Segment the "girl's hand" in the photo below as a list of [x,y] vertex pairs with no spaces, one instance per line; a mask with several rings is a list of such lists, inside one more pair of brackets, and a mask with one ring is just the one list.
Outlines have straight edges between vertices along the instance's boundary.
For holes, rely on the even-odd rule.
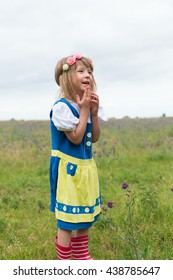
[[91,107],[91,91],[90,87],[87,87],[85,90],[83,95],[81,99],[79,95],[76,95],[76,101],[80,108],[81,109],[85,109],[89,111]]
[[83,94],[83,96],[76,95],[76,102],[78,105],[80,109],[79,123],[77,125],[75,130],[73,131],[66,131],[65,133],[68,138],[73,144],[78,145],[80,144],[84,136],[86,129],[88,118],[91,106],[91,90],[90,88],[86,88]]
[[91,93],[91,110],[92,116],[97,116],[98,115],[99,103],[99,98],[97,94],[95,93]]

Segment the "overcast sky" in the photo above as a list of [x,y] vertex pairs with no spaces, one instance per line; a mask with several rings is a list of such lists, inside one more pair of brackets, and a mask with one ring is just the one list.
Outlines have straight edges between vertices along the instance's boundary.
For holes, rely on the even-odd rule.
[[54,69],[57,61],[63,57],[76,53],[85,54],[92,58],[94,66],[94,72],[101,103],[107,116],[121,118],[125,116],[134,117],[146,117],[173,116],[173,0],[167,0],[50,0],[0,0],[0,120],[7,119],[48,119],[50,108],[55,99],[59,89],[54,80]]

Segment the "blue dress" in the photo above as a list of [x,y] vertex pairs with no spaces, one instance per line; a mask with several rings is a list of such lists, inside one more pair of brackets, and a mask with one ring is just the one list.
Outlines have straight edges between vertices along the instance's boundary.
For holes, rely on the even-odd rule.
[[[67,230],[74,230],[88,228],[97,220],[101,210],[101,201],[98,176],[96,164],[92,156],[92,123],[87,123],[86,130],[82,142],[78,145],[74,145],[66,136],[64,132],[57,129],[52,120],[52,110],[50,116],[51,139],[52,145],[50,164],[50,210],[56,214],[57,222],[57,227]],[[62,102],[67,105],[75,117],[79,118],[79,114],[75,108],[66,99],[62,98],[54,103]]]

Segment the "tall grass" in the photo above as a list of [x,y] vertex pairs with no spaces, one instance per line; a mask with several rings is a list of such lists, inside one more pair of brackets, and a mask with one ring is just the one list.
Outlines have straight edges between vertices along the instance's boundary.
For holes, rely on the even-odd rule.
[[[173,193],[171,189],[173,185],[173,118],[141,119],[130,119],[126,118],[119,120],[111,119],[107,122],[102,124],[102,135],[98,143],[94,144],[94,156],[98,166],[102,196],[103,209],[99,219],[90,230],[90,250],[94,259],[173,259],[173,251],[172,223],[173,211]],[[45,121],[12,121],[0,122],[0,243],[0,259],[56,259],[54,244],[54,239],[56,232],[56,223],[54,215],[49,210],[49,163],[50,147],[49,122]],[[130,186],[125,190],[121,187],[124,181]]]

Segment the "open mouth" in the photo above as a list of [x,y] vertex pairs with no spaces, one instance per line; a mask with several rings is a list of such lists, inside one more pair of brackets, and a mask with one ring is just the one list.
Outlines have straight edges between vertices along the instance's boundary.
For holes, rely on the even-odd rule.
[[90,84],[89,81],[86,81],[82,82],[82,84],[89,85]]

